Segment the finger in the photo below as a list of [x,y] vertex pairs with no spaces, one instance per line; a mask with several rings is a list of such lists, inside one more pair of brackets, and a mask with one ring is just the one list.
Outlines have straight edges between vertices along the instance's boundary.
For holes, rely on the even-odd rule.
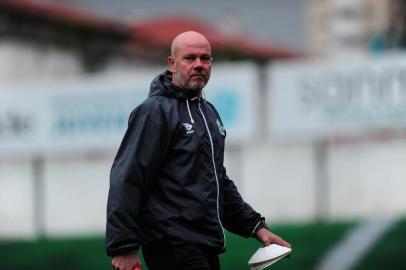
[[138,258],[137,260],[137,264],[133,270],[142,270],[142,263]]
[[286,247],[291,248],[291,245],[287,242],[281,238],[277,240],[279,240],[279,243],[278,244]]
[[116,270],[118,269],[118,268],[115,263],[115,261],[113,258],[111,265],[112,263],[112,268]]

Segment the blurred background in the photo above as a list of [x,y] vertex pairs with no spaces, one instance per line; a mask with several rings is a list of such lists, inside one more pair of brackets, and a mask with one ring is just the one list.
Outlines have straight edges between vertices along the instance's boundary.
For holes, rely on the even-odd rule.
[[[404,243],[406,235],[406,0],[274,0],[190,1],[72,0],[0,0],[0,241],[0,269],[111,269],[110,260],[104,253],[105,210],[109,183],[109,171],[127,124],[128,116],[132,109],[146,98],[152,78],[165,69],[172,39],[181,32],[191,30],[202,32],[211,42],[215,61],[210,82],[205,89],[206,96],[219,110],[227,129],[226,164],[228,174],[236,183],[245,200],[265,216],[271,229],[292,243],[294,251],[291,257],[274,265],[273,269],[403,269],[406,262]],[[255,241],[228,234],[227,252],[221,256],[222,269],[248,269],[247,260],[260,245]]]

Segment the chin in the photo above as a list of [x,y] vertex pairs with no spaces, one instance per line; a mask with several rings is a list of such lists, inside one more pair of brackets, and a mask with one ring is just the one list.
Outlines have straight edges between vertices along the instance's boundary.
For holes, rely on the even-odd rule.
[[200,84],[187,85],[185,88],[185,89],[193,91],[199,91],[203,89],[203,87],[207,84],[203,83],[198,83]]

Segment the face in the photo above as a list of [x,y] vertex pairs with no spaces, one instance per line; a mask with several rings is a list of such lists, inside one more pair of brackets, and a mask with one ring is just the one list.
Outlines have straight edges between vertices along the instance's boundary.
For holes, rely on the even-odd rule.
[[176,49],[173,55],[168,58],[169,69],[173,74],[172,82],[181,88],[188,90],[201,90],[207,83],[210,77],[212,60],[210,45],[206,42],[189,42],[179,45]]

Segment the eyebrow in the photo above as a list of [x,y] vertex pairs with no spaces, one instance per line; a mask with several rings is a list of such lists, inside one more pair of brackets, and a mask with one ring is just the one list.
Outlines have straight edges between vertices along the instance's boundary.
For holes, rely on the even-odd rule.
[[211,55],[207,53],[200,54],[194,53],[188,53],[183,56],[184,57],[193,56],[197,56],[201,57],[204,56],[211,57]]

